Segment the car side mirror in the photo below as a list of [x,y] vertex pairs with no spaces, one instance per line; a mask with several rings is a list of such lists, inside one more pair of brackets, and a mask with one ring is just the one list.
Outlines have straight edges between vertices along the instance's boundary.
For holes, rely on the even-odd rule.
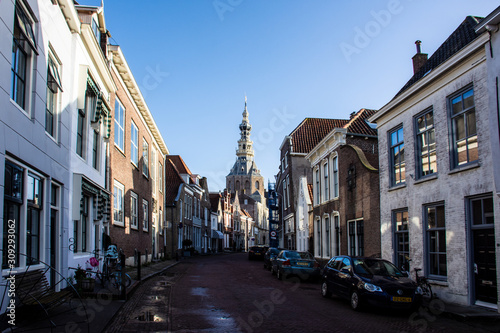
[[402,272],[404,278],[405,277],[409,277],[408,273],[406,272]]
[[347,268],[343,268],[339,271],[342,273],[350,275],[350,270]]

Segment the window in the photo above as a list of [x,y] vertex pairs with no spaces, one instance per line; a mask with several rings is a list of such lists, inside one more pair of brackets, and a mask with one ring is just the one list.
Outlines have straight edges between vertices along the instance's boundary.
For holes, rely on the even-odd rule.
[[348,221],[348,227],[349,255],[354,256],[364,256],[364,224],[363,220],[358,220],[354,221]]
[[57,106],[57,95],[60,89],[62,91],[60,78],[59,71],[55,63],[49,53],[48,61],[47,78],[47,86],[46,107],[45,130],[50,136],[54,137],[56,136]]
[[256,180],[255,185],[256,190],[257,190],[261,189],[259,187],[259,181],[257,181]]
[[395,263],[398,268],[405,268],[405,271],[409,269],[408,263],[409,253],[409,240],[408,217],[408,210],[402,210],[400,211],[393,211],[392,216],[393,221],[395,258]]
[[338,158],[336,155],[333,159],[332,167],[333,169],[333,196],[334,198],[339,197],[339,182],[338,163]]
[[391,186],[402,184],[405,182],[405,164],[404,149],[403,128],[401,127],[394,130],[389,134],[390,149],[390,155],[391,163],[390,161],[391,177]]
[[149,177],[149,146],[146,140],[143,137],[143,174],[147,177]]
[[94,169],[99,170],[99,159],[100,137],[99,132],[94,130],[93,133],[93,141],[92,160],[92,164]]
[[131,161],[135,166],[139,166],[138,159],[138,129],[134,122],[132,120],[131,122]]
[[132,192],[131,193],[131,228],[136,229],[138,228],[138,197],[136,193]]
[[336,215],[334,217],[335,236],[335,251],[334,255],[340,255],[341,235],[340,224],[339,217],[340,216]]
[[450,98],[449,104],[450,106],[452,146],[452,168],[459,166],[478,160],[478,146],[476,126],[475,106],[474,101],[474,93],[473,88],[469,88]]
[[113,217],[113,223],[117,225],[124,226],[124,186],[115,180],[114,183],[114,194]]
[[286,209],[287,207],[287,198],[286,194],[287,190],[286,180],[287,179],[283,180],[283,209]]
[[115,103],[115,116],[114,137],[114,141],[116,146],[122,151],[124,151],[124,140],[125,118],[125,110],[118,98],[116,98]]
[[290,184],[289,175],[287,175],[286,180],[287,185],[286,187],[287,207],[289,207],[291,206],[290,193]]
[[328,167],[328,163],[326,163],[323,165],[323,169],[324,187],[324,200],[322,201],[328,201],[329,199],[329,176]]
[[78,110],[77,133],[77,154],[83,158],[85,158],[85,141],[87,140],[86,135],[86,130],[87,116],[91,116],[95,115],[97,106],[97,97],[98,91],[95,85],[92,80],[88,78],[87,88],[85,94],[85,105],[83,110]]
[[97,41],[98,45],[100,45],[100,43],[101,39],[99,26],[95,18],[92,18],[91,28]]
[[289,167],[288,166],[288,150],[287,152],[286,150],[284,159],[285,161],[285,168]]
[[158,172],[158,188],[160,193],[164,192],[163,191],[163,168],[161,163],[159,163]]
[[324,221],[325,225],[325,243],[324,241],[325,255],[326,257],[330,257],[330,222],[329,217],[325,217]]
[[316,256],[320,257],[322,256],[321,237],[321,223],[319,217],[316,221],[316,237],[315,241],[316,245],[316,250],[315,252]]
[[316,195],[314,199],[314,200],[317,206],[320,202],[320,176],[319,167],[315,172],[315,179],[316,191]]
[[161,208],[159,208],[159,234],[162,235],[163,233],[164,224],[163,217],[163,212]]
[[148,231],[149,223],[149,207],[148,200],[147,202],[144,198],[143,200],[143,231]]
[[429,271],[429,275],[441,277],[447,277],[446,239],[445,218],[445,209],[444,204],[440,204],[436,205],[429,205],[424,207],[424,216],[426,225],[427,243],[427,255]]
[[43,183],[40,178],[28,173],[27,182],[28,180],[27,201],[27,221],[26,234],[27,236],[26,243],[27,264],[38,264],[40,257],[40,226],[42,217],[41,212],[42,212],[43,194]]
[[416,144],[417,148],[417,161],[416,165],[417,179],[433,173],[437,171],[436,156],[436,149],[435,134],[433,114],[433,110],[431,109],[415,119]]
[[76,243],[75,248],[76,252],[87,252],[87,238],[88,232],[87,232],[89,224],[89,207],[90,201],[88,196],[84,195],[82,198],[81,215],[78,228],[76,228],[77,232],[75,236]]
[[151,177],[152,191],[154,196],[156,196],[156,151],[154,147],[152,147],[151,152],[151,171],[150,173]]
[[13,36],[12,57],[12,65],[11,69],[12,73],[12,83],[11,98],[23,109],[27,111],[26,109],[27,92],[29,92],[28,82],[29,74],[31,70],[31,58],[33,54],[38,54],[35,36],[34,25],[34,21],[29,15],[20,2],[16,2]]

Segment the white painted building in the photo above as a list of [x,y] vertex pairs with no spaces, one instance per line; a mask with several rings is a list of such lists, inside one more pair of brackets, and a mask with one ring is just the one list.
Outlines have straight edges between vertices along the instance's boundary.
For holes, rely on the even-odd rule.
[[309,251],[309,240],[310,235],[309,233],[312,213],[312,202],[307,182],[307,176],[301,176],[299,182],[299,190],[297,202],[296,213],[296,223],[297,227],[296,232],[296,249],[299,251]]
[[[399,266],[408,264],[406,259],[411,258],[410,268],[421,267],[428,278],[436,295],[444,301],[467,305],[480,305],[498,309],[498,269],[500,254],[499,235],[500,200],[494,178],[497,182],[498,170],[498,85],[498,57],[490,59],[490,39],[498,40],[498,36],[491,37],[485,29],[474,30],[481,26],[478,18],[469,16],[462,23],[427,61],[427,55],[420,52],[420,44],[417,40],[417,53],[414,58],[414,75],[395,97],[370,119],[377,123],[379,145],[381,236],[382,257],[393,261]],[[497,68],[492,78],[487,67]],[[493,27],[498,28],[498,8],[495,20]],[[497,43],[495,49],[500,51]]]

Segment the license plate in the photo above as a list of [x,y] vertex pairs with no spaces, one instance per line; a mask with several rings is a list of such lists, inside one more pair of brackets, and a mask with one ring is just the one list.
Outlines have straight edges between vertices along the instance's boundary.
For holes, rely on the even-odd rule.
[[408,297],[392,297],[392,301],[397,302],[411,302],[412,300],[412,298]]
[[309,266],[309,264],[307,263],[302,262],[298,262],[297,265],[302,266]]

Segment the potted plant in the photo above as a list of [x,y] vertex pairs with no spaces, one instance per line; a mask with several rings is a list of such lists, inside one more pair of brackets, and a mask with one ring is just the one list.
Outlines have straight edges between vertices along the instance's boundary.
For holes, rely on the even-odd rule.
[[89,275],[87,271],[82,268],[81,268],[79,264],[75,273],[74,278],[77,282],[77,287],[83,291],[94,291],[95,285],[95,279],[90,276]]

